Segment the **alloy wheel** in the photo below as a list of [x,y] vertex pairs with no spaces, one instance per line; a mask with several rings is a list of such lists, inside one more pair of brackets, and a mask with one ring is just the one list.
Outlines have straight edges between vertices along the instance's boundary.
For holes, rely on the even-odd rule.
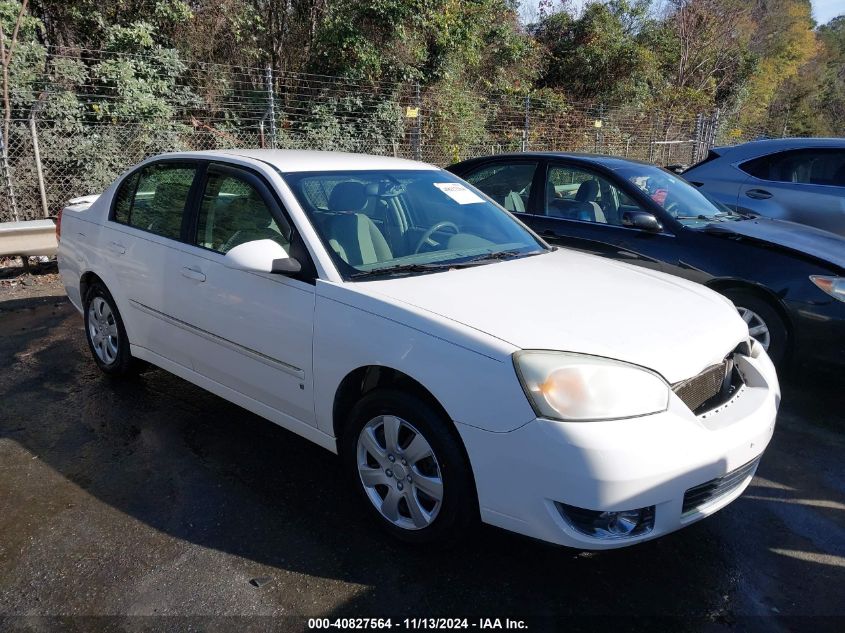
[[368,498],[384,518],[398,527],[409,530],[418,530],[429,526],[436,518],[442,506],[443,484],[440,465],[430,444],[418,429],[405,420],[396,416],[382,415],[369,420],[360,432],[357,443],[357,463],[360,479]]
[[771,342],[771,335],[768,327],[765,321],[755,312],[747,308],[741,306],[737,306],[737,310],[748,326],[750,336],[759,342],[767,352]]

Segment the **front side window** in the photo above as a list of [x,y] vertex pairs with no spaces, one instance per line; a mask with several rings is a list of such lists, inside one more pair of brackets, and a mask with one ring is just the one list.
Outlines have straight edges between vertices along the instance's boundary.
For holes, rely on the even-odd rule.
[[666,170],[653,166],[642,164],[634,164],[614,170],[618,175],[630,181],[655,202],[666,212],[683,225],[692,228],[699,228],[715,222],[741,220],[742,216],[733,212],[725,206],[704,195],[700,190],[692,186],[682,178]]
[[290,253],[290,227],[286,225],[281,228],[274,218],[259,190],[248,179],[230,171],[219,172],[210,167],[206,180],[197,225],[195,240],[196,245],[224,254],[236,246],[250,241],[270,239],[278,243]]
[[115,198],[114,220],[143,230],[173,239],[180,239],[182,220],[196,171],[195,166],[171,163],[161,163],[148,166],[127,178],[121,185]]
[[463,176],[464,180],[472,184],[509,211],[514,212],[523,212],[527,210],[533,181],[537,166],[537,162],[499,162],[492,164],[487,164]]
[[625,211],[641,211],[640,205],[604,176],[578,166],[564,165],[551,165],[548,170],[545,203],[545,214],[552,217],[621,226]]
[[454,175],[439,170],[397,171],[289,173],[285,178],[345,278],[394,273],[413,274],[547,252],[547,247],[511,216]]
[[845,150],[820,148],[786,151],[747,161],[739,166],[742,170],[759,179],[778,182],[836,186],[845,186]]

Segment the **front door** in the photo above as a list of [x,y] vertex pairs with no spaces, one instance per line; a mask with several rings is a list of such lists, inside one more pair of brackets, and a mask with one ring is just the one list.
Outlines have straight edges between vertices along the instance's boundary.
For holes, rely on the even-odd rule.
[[553,162],[548,165],[541,208],[527,222],[550,243],[662,271],[663,265],[657,255],[662,252],[662,241],[674,239],[671,235],[644,231],[623,225],[623,219],[626,212],[644,211],[640,205],[604,175],[580,165]]
[[312,350],[315,286],[309,282],[277,274],[251,272],[228,268],[225,254],[233,248],[248,241],[272,239],[290,252],[293,227],[275,195],[256,173],[230,165],[210,164],[205,172],[195,221],[191,224],[188,243],[179,250],[177,261],[170,271],[169,313],[181,324],[190,349],[193,369],[202,375],[301,422],[314,425]]

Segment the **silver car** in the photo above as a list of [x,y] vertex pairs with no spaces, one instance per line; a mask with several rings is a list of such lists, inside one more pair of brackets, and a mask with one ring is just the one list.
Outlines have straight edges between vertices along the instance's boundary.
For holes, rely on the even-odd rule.
[[683,172],[684,178],[718,201],[736,210],[809,225],[845,236],[845,138],[790,138],[755,141],[735,146],[713,148],[706,159]]

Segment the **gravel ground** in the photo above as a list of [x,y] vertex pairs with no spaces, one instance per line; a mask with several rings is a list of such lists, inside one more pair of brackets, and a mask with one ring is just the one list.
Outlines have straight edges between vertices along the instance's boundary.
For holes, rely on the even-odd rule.
[[207,630],[251,627],[305,630],[303,616],[436,617],[525,618],[530,630],[589,630],[600,626],[654,628],[654,622],[674,630],[845,630],[845,469],[842,462],[845,422],[841,375],[800,372],[786,383],[778,429],[751,486],[740,500],[705,521],[667,537],[629,549],[594,554],[555,548],[482,526],[458,551],[417,551],[391,542],[364,519],[340,477],[337,458],[308,442],[158,369],[130,382],[113,382],[101,375],[89,357],[80,316],[68,302],[49,267],[40,274],[0,273],[0,629],[52,630],[56,627]]

